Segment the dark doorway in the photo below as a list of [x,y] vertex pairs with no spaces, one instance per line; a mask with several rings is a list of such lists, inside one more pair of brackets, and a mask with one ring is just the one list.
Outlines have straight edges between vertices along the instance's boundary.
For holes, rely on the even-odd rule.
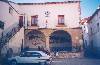
[[63,30],[59,30],[54,32],[53,32],[50,37],[50,50],[53,51],[71,51],[72,49],[72,42],[71,35],[67,32]]
[[19,27],[22,27],[23,25],[23,20],[24,22],[23,16],[19,16]]

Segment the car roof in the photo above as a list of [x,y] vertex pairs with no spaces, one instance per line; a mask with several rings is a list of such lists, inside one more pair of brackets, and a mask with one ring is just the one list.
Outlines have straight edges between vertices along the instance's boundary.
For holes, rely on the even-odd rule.
[[28,52],[36,52],[44,54],[46,54],[42,51],[25,51]]
[[43,55],[43,56],[48,55],[42,51],[25,51],[27,52],[31,52],[29,53],[33,52],[37,52]]
[[42,52],[43,54],[43,51],[24,51],[27,52],[40,52],[41,53]]

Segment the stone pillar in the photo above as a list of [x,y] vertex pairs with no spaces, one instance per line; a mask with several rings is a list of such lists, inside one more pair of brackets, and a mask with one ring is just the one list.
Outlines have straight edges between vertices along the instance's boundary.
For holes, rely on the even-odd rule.
[[46,36],[46,49],[50,51],[49,40],[49,36]]

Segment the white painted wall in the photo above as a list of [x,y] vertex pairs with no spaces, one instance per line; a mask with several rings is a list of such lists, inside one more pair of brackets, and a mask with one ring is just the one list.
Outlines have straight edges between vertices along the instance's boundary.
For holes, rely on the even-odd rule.
[[[8,5],[8,3],[0,1],[0,20],[4,22],[5,23],[4,26],[4,30],[1,30],[0,28],[0,34],[1,34],[3,31],[4,35],[10,31],[11,31],[11,29],[17,26],[19,22],[19,14],[15,12],[14,8],[12,14],[9,13],[9,9],[10,5]],[[24,29],[23,28],[18,32],[17,33],[17,34],[12,37],[7,44],[8,49],[9,48],[12,48],[15,54],[16,53],[19,51],[19,50],[22,43],[22,39],[24,39]],[[12,2],[9,3],[16,9],[16,11],[20,12],[19,11],[19,6],[16,4]],[[0,35],[0,36],[1,36],[2,35]],[[7,52],[7,49],[6,50]],[[4,51],[4,50],[3,49],[3,51]]]
[[89,44],[89,36],[88,32],[89,34],[88,29],[88,25],[87,21],[85,22],[84,23],[82,26],[83,33],[84,45],[86,45],[86,48]]
[[[17,34],[12,37],[9,41],[8,44],[9,48],[12,48],[14,53],[19,53],[21,51],[22,39],[24,40],[24,28],[21,28],[19,32],[17,32]],[[24,44],[24,41],[23,42]]]
[[[100,51],[100,9],[99,12],[95,14],[95,15],[90,21],[89,28],[89,34],[91,34],[91,29],[90,28],[92,28],[92,32],[93,34],[89,36],[91,41],[92,39],[93,41],[93,45],[95,48],[96,49]],[[99,23],[99,30],[98,32],[97,23]],[[90,44],[91,44],[91,43],[90,42]]]
[[[46,4],[40,5],[42,4],[38,5],[33,5],[35,4],[31,5],[20,5],[20,9],[23,11],[21,12],[26,14],[26,17],[29,22],[28,22],[30,26],[31,24],[31,16],[36,15],[38,15],[38,24],[40,28],[45,28],[46,24],[46,22],[45,24],[46,18],[48,20],[47,26],[49,27],[47,28],[56,28],[56,27],[58,23],[58,15],[64,15],[65,17],[65,24],[67,28],[70,28],[79,27],[80,18],[79,20],[80,16],[79,3],[65,3],[67,4],[63,3],[65,4],[48,4],[44,5]],[[50,13],[48,18],[45,17],[45,13],[44,15],[45,11],[49,11]]]
[[[0,2],[0,20],[4,22],[5,23],[4,26],[4,31],[3,31],[5,35],[10,29],[11,29],[18,24],[18,19],[19,21],[18,16],[19,16],[13,9],[13,13],[11,14],[9,13],[9,9],[10,5],[9,7],[8,3],[1,1]],[[17,5],[12,3],[10,4],[14,4],[12,5],[17,7],[14,9],[18,9]]]
[[[10,4],[20,13],[23,14],[25,13],[26,22],[28,21],[30,22],[28,22],[30,26],[31,24],[31,16],[36,15],[38,15],[38,24],[40,28],[45,28],[46,24],[45,20],[46,22],[46,19],[48,20],[47,26],[48,24],[48,28],[56,28],[56,27],[58,23],[58,15],[64,15],[65,19],[65,22],[66,28],[70,28],[79,27],[80,17],[79,3],[74,3],[58,4],[54,4],[38,5],[18,5],[14,3],[11,2]],[[5,35],[10,29],[11,29],[18,24],[19,18],[18,19],[19,15],[20,14],[17,14],[13,9],[13,13],[11,15],[9,12],[9,5],[7,3],[0,1],[0,20],[4,22],[5,23],[4,27],[4,31],[3,31]],[[22,39],[24,38],[24,32],[23,28],[18,32],[17,33],[17,34],[11,38],[8,44],[9,44],[9,48],[13,48],[14,52],[17,53],[20,48],[22,43]],[[45,11],[49,11],[50,13],[49,17],[47,18],[45,17]]]

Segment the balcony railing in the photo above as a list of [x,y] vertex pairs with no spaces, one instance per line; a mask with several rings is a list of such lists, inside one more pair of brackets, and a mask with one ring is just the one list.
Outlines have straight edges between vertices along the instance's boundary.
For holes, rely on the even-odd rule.
[[18,25],[14,27],[9,31],[5,33],[7,34],[3,35],[3,33],[0,39],[0,46],[4,46],[7,42],[9,42],[10,39],[23,27],[18,26],[20,25],[18,23]]

